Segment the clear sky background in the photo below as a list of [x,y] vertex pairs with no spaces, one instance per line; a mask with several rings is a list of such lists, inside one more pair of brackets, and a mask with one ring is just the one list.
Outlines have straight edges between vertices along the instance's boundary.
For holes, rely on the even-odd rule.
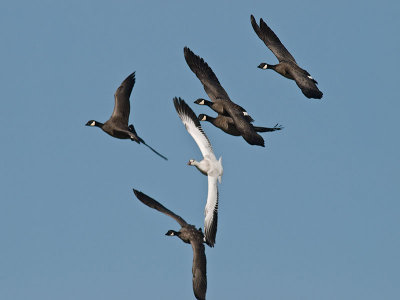
[[[247,109],[258,126],[284,125],[284,131],[263,134],[267,147],[250,146],[240,137],[229,136],[206,122],[203,127],[213,145],[217,157],[223,156],[224,173],[220,187],[220,207],[216,248],[206,248],[208,273],[207,299],[400,299],[400,215],[399,133],[400,5],[398,1],[303,1],[107,1],[3,1],[0,5],[0,79],[1,85],[0,134],[0,299],[194,299],[191,280],[192,248],[177,239],[164,236],[168,229],[180,229],[175,221],[141,204],[133,195],[133,187],[153,197],[191,223],[203,227],[203,212],[207,194],[207,179],[194,168],[186,165],[190,158],[201,159],[200,150],[185,129],[174,109],[172,98],[179,95],[198,113],[215,114],[211,109],[193,104],[194,99],[206,96],[202,86],[184,60],[183,47],[188,46],[211,66],[231,99]],[[260,62],[276,63],[276,59],[254,32],[250,23],[250,14],[267,22],[296,59],[317,80],[324,95],[322,101],[306,99],[294,83],[273,72],[256,69]],[[144,140],[169,158],[167,163],[143,146],[127,140],[114,139],[98,129],[83,126],[89,120],[107,121],[113,109],[115,91],[125,77],[135,70],[137,79],[131,98],[131,121]]]

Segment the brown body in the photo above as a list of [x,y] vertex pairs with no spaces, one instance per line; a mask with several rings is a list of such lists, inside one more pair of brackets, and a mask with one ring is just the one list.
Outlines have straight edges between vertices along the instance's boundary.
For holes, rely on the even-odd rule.
[[135,71],[123,81],[116,91],[114,96],[115,100],[115,104],[114,109],[112,115],[109,120],[104,123],[99,122],[94,120],[91,120],[86,123],[86,126],[95,126],[101,128],[105,132],[111,136],[120,139],[130,139],[138,143],[142,143],[155,153],[167,161],[167,158],[159,153],[154,149],[144,142],[144,140],[138,136],[132,124],[128,126],[130,111],[130,97],[133,87],[135,83]]
[[277,58],[280,64],[273,65],[262,63],[257,67],[261,69],[272,69],[283,76],[289,79],[294,80],[305,96],[308,98],[322,99],[323,93],[317,88],[317,81],[313,79],[307,71],[299,67],[296,61],[269,26],[264,22],[262,18],[260,20],[260,25],[258,25],[253,15],[251,15],[251,23],[254,30],[258,36]]

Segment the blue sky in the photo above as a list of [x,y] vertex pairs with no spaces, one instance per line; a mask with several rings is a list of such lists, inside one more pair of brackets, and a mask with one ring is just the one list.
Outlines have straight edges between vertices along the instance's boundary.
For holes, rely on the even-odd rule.
[[[279,2],[253,1],[205,1],[201,2],[173,1],[16,1],[0,3],[0,79],[2,90],[1,126],[0,193],[0,297],[4,299],[194,299],[191,283],[192,248],[176,239],[163,236],[168,229],[180,229],[175,221],[141,204],[132,194],[133,187],[153,197],[191,223],[202,227],[207,188],[207,178],[185,163],[191,158],[201,159],[200,152],[174,110],[172,98],[179,95],[198,113],[214,114],[210,109],[192,104],[195,99],[206,96],[201,84],[187,66],[183,56],[183,47],[187,46],[207,61],[232,99],[248,110],[258,126],[272,126],[278,123],[286,127],[281,132],[264,134],[266,148],[248,145],[242,138],[227,135],[210,124],[203,125],[217,156],[223,156],[224,173],[220,187],[220,209],[216,248],[206,248],[208,263],[208,299],[396,299],[400,298],[399,137],[398,114],[400,110],[398,95],[400,38],[398,33],[400,5],[397,1],[373,1],[349,3],[345,1],[283,1]],[[275,63],[276,59],[254,33],[250,23],[250,14],[265,20],[300,64],[313,75],[324,94],[322,101],[306,99],[294,83],[271,71],[262,71],[256,68],[261,61]],[[144,140],[169,158],[166,163],[142,145],[128,141],[113,139],[100,130],[83,126],[89,120],[107,121],[113,109],[113,94],[124,78],[135,70],[137,79],[131,98],[131,122]]]

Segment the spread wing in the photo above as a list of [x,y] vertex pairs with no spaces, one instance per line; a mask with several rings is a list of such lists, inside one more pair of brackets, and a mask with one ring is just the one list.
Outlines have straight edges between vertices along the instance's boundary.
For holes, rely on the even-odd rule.
[[212,176],[208,176],[208,195],[204,213],[205,214],[204,227],[204,234],[207,244],[213,247],[215,243],[216,235],[217,231],[218,211],[218,202],[219,196],[217,182],[217,177]]
[[212,101],[221,100],[221,99],[231,101],[228,95],[224,89],[221,85],[218,79],[212,70],[204,60],[200,57],[195,54],[187,47],[184,47],[184,53],[185,59],[187,63],[190,68],[196,75],[203,85],[204,89]]
[[206,299],[207,282],[206,267],[206,260],[205,249],[204,244],[200,241],[192,241],[191,243],[193,251],[193,263],[192,268],[193,280],[192,278],[193,284],[193,291],[195,295],[196,299]]
[[200,57],[192,52],[189,48],[185,47],[184,50],[185,59],[188,65],[202,83],[205,91],[213,102],[221,101],[225,107],[225,103],[229,103],[230,106],[233,107],[239,111],[241,111],[250,122],[254,121],[244,108],[235,103],[231,101],[228,95],[224,89],[221,85],[216,76],[212,70],[204,60]]
[[271,29],[263,20],[261,17],[260,21],[260,25],[259,27],[253,15],[251,15],[251,23],[254,30],[258,36],[273,53],[277,58],[279,62],[284,61],[291,61],[297,63],[293,57],[281,42],[274,32]]
[[134,192],[137,198],[143,203],[151,208],[155,209],[171,217],[177,221],[180,225],[182,227],[186,225],[187,225],[186,221],[182,218],[171,211],[165,207],[160,203],[152,198],[141,192],[137,190],[133,189]]
[[215,159],[215,156],[210,142],[209,141],[200,124],[200,122],[191,108],[187,105],[183,99],[175,97],[173,100],[175,108],[178,114],[190,135],[191,135],[197,144],[204,158],[207,154]]
[[111,119],[119,119],[124,121],[127,125],[129,121],[130,107],[130,100],[129,100],[133,87],[135,83],[135,72],[131,73],[121,84],[116,91],[114,96],[115,102],[114,110],[112,114]]

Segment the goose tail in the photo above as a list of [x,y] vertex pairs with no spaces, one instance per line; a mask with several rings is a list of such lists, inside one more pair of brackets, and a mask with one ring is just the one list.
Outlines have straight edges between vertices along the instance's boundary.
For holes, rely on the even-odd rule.
[[281,125],[277,124],[272,128],[264,127],[254,126],[255,131],[258,132],[271,132],[279,130],[281,130],[284,128]]

